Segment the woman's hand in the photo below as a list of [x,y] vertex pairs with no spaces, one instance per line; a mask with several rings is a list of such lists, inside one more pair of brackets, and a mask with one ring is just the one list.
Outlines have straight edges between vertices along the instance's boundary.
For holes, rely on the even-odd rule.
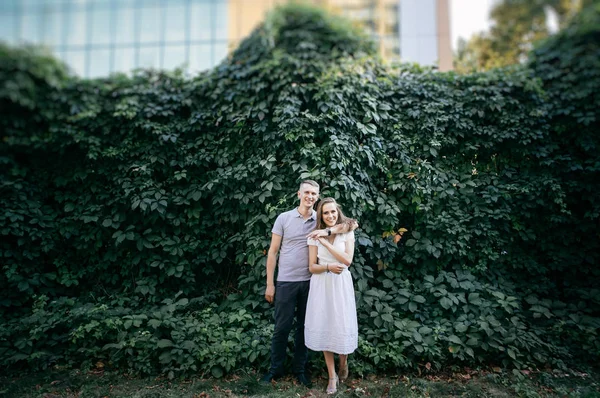
[[340,263],[329,263],[328,266],[329,271],[339,275],[340,274],[347,268],[346,266]]
[[339,250],[339,248],[334,247],[332,243],[331,244],[327,238],[318,238],[318,241],[334,256],[337,261],[341,262],[341,266],[349,267],[352,261],[354,246],[354,240],[348,241],[345,244],[346,247],[344,251]]

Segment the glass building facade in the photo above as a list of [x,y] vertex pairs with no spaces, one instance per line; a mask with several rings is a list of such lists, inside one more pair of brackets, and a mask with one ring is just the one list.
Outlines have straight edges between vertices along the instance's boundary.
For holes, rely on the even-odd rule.
[[[400,59],[400,8],[405,0],[301,0],[305,3],[309,3],[323,7],[334,13],[342,15],[362,26],[377,42],[381,55],[385,58],[395,60]],[[228,0],[230,12],[230,32],[231,46],[234,47],[250,33],[257,23],[262,21],[266,12],[277,5],[286,3],[291,0]]]
[[114,72],[128,72],[136,68],[150,68],[171,69],[184,66],[192,73],[212,67],[222,60],[228,53],[228,20],[226,0],[0,0],[0,39],[11,44],[29,43],[42,44],[48,47],[80,76],[89,77],[105,76]]
[[[216,65],[252,31],[270,9],[289,0],[0,0],[0,39],[11,44],[31,43],[46,45],[79,75],[85,77],[100,77],[116,72],[129,72],[136,68],[172,69],[183,66],[192,74]],[[427,64],[436,64],[443,70],[451,68],[451,56],[448,31],[447,50],[445,55],[443,38],[440,34],[440,20],[448,25],[447,0],[303,0],[325,7],[360,23],[375,39],[384,58]]]
[[[387,60],[419,63],[425,65],[435,65],[441,70],[452,70],[452,55],[450,41],[449,18],[449,0],[302,0],[303,2],[315,4],[342,15],[358,23],[371,34],[378,46],[380,54]],[[289,2],[291,0],[228,0],[230,20],[229,28],[232,47],[249,34],[254,27],[263,19],[266,12],[276,5]]]
[[395,0],[327,0],[333,9],[343,15],[361,24],[364,29],[372,35],[379,47],[379,51],[384,58],[392,60],[398,60],[401,58],[400,35],[400,13],[401,1]]

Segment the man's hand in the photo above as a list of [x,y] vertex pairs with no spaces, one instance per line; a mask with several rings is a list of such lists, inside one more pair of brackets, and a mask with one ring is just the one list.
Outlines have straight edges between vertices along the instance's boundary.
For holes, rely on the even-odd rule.
[[311,239],[317,239],[321,237],[325,237],[329,235],[325,229],[318,229],[320,230],[315,230],[310,233],[307,237]]
[[[336,225],[330,228],[332,229],[331,233],[343,233],[352,231],[356,230],[359,226],[358,222],[353,219],[349,219],[344,223]],[[311,239],[316,239],[329,236],[326,229],[316,229],[306,236]]]
[[275,286],[273,285],[269,285],[271,286],[267,286],[265,293],[265,300],[271,304],[273,303],[275,294]]

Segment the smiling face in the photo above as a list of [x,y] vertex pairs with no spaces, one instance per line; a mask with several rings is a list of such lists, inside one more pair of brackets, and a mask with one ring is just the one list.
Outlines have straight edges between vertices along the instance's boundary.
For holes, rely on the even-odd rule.
[[298,192],[298,197],[300,200],[300,206],[307,208],[312,208],[317,200],[319,196],[319,189],[316,187],[306,183],[301,185],[300,189]]
[[322,220],[325,224],[327,227],[331,227],[335,226],[338,218],[338,212],[337,207],[335,203],[327,203],[323,205],[322,210]]

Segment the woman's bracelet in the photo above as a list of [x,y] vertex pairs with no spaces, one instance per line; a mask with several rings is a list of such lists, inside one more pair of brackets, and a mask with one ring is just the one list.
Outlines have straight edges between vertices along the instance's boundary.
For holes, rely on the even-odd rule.
[[330,270],[329,272],[329,266],[330,265],[326,264],[326,270],[329,274]]

